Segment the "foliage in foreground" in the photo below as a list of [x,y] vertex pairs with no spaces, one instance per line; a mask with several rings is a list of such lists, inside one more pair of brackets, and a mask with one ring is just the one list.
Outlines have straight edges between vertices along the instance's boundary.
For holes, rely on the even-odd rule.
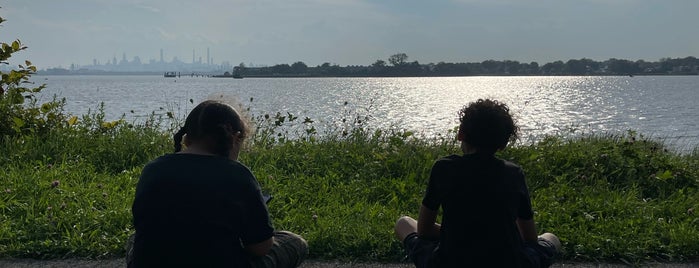
[[[696,259],[699,255],[699,216],[693,212],[699,204],[697,186],[699,154],[681,155],[666,151],[661,144],[630,132],[621,136],[589,136],[576,139],[547,138],[535,144],[510,148],[499,156],[523,165],[530,186],[539,230],[557,233],[564,242],[564,259],[585,261],[596,260],[635,262],[652,260],[673,261]],[[297,232],[309,240],[312,258],[332,258],[362,260],[399,261],[403,253],[392,233],[394,221],[401,215],[416,215],[432,162],[441,156],[459,152],[453,139],[419,139],[407,131],[367,131],[359,127],[318,138],[315,134],[297,138],[270,139],[280,132],[279,116],[260,120],[261,128],[240,160],[253,170],[265,191],[274,194],[270,209],[276,227]],[[142,166],[148,161],[171,150],[169,133],[163,132],[155,119],[143,124],[130,125],[122,121],[104,122],[99,113],[83,117],[69,126],[44,134],[30,134],[3,138],[0,148],[4,153],[0,157],[0,257],[60,258],[65,257],[123,257],[125,240],[132,231],[130,208],[136,183]]]

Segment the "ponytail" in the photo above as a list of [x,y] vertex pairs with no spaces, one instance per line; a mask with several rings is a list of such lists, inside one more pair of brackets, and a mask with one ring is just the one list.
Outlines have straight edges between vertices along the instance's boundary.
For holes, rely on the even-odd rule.
[[185,127],[181,127],[178,132],[174,135],[174,152],[180,152],[182,148],[182,142],[184,134],[187,132]]

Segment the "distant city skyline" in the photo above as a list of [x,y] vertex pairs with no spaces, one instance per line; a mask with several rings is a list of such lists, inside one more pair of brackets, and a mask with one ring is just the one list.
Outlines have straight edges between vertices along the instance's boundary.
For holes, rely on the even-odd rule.
[[206,64],[229,62],[233,65],[243,62],[264,65],[302,61],[312,67],[327,62],[340,65],[365,65],[401,51],[420,63],[455,62],[478,62],[486,60],[513,60],[523,62],[548,62],[559,60],[587,58],[597,60],[613,58],[655,61],[663,57],[674,58],[699,55],[699,35],[695,27],[699,24],[699,1],[691,0],[654,1],[650,0],[590,0],[568,1],[546,0],[455,0],[433,1],[407,0],[399,1],[339,0],[322,1],[314,0],[279,1],[273,0],[207,0],[172,3],[164,0],[69,0],[63,1],[36,0],[32,1],[8,1],[1,4],[0,15],[7,20],[0,29],[2,41],[21,40],[30,49],[15,56],[16,63],[28,59],[42,69],[73,64],[90,65],[96,59],[102,64],[125,53],[130,61],[135,55],[144,63],[160,59],[160,48],[164,50],[164,62],[176,57],[188,63],[195,48],[195,63],[200,56]]

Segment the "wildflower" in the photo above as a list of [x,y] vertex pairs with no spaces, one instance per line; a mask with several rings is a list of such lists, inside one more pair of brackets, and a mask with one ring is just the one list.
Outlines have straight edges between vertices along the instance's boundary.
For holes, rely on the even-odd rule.
[[8,188],[9,189],[5,189],[6,194],[7,193],[11,193],[12,191],[12,190]]
[[318,215],[314,214],[313,213],[312,218],[314,221],[317,221],[318,217]]
[[595,217],[592,215],[586,212],[585,211],[584,215],[587,220],[595,220]]
[[54,188],[58,187],[60,183],[60,182],[59,180],[55,180],[51,183],[51,187]]

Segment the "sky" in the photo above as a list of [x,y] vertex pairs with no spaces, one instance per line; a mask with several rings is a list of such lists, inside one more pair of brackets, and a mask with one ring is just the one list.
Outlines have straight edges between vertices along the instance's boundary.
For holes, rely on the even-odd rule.
[[367,65],[396,53],[407,53],[409,61],[429,62],[478,62],[490,59],[545,63],[550,61],[586,58],[597,60],[613,58],[656,61],[664,57],[699,56],[699,1],[693,0],[204,0],[195,1],[161,0],[0,0],[0,16],[7,20],[0,28],[0,41],[5,42],[20,39],[29,49],[16,56],[14,60],[30,60],[41,69],[73,64],[88,65],[95,59],[102,64],[114,57],[120,60],[124,53],[130,61],[137,55],[142,62],[160,59],[160,48],[167,62],[176,57],[185,62],[192,62],[192,51],[205,62],[207,47],[215,63],[223,62],[270,65],[302,61],[312,67],[326,62],[342,65]]

